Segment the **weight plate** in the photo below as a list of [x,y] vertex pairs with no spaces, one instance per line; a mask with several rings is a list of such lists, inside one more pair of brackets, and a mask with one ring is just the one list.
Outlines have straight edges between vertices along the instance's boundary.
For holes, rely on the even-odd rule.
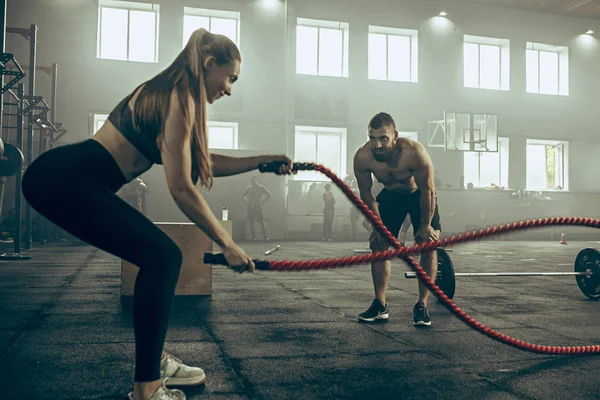
[[591,299],[596,300],[600,300],[600,253],[597,249],[591,248],[585,248],[579,252],[576,258],[574,268],[575,272],[584,272],[589,269],[593,273],[590,277],[583,275],[576,276],[576,281],[580,289],[585,295]]
[[15,146],[9,143],[5,143],[4,146],[3,157],[0,161],[0,176],[14,176],[18,171],[22,167],[24,159],[23,153]]
[[455,276],[455,272],[453,264],[447,251],[441,248],[437,248],[438,264],[438,272],[440,273],[437,277],[435,281],[436,285],[451,299],[454,297],[456,284]]

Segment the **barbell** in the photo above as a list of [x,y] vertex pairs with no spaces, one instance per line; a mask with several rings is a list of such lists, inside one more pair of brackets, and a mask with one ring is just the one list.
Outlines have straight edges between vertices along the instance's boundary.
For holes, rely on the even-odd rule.
[[[517,277],[540,276],[574,276],[579,287],[583,294],[589,298],[595,300],[600,300],[600,251],[593,248],[586,248],[580,251],[575,260],[573,272],[508,272],[456,273],[452,262],[446,250],[439,248],[437,249],[438,261],[438,272],[435,282],[438,287],[452,300],[456,289],[456,277]],[[407,272],[404,274],[406,279],[417,279],[416,272]]]

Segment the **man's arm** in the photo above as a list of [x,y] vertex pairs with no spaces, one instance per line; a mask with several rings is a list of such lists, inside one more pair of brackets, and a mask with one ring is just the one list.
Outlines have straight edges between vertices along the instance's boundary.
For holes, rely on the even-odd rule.
[[246,205],[250,204],[248,202],[248,201],[247,197],[250,191],[250,186],[248,186],[245,190],[243,194],[243,198]]
[[416,184],[420,191],[420,207],[421,213],[420,228],[426,227],[430,226],[434,214],[435,206],[435,195],[434,172],[433,164],[429,155],[425,149],[421,144],[416,143],[413,152],[413,159],[411,168]]
[[373,182],[371,171],[365,165],[366,163],[363,157],[360,153],[361,149],[359,148],[355,154],[353,161],[353,166],[354,174],[356,178],[361,200],[380,218],[380,215],[378,209],[378,205],[371,191]]
[[265,187],[263,185],[262,190],[263,188],[263,193],[265,196],[264,200],[261,201],[261,205],[267,202],[272,196],[271,192]]

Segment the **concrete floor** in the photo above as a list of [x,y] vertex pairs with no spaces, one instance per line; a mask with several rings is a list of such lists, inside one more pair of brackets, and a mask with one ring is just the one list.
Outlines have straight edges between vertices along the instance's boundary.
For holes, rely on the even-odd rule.
[[[525,352],[492,340],[466,326],[433,299],[429,304],[433,327],[418,330],[412,326],[412,308],[416,300],[416,281],[404,279],[405,264],[395,261],[389,292],[390,321],[386,324],[368,325],[355,323],[356,315],[368,307],[373,297],[369,266],[310,272],[262,272],[238,275],[223,267],[214,267],[212,298],[176,298],[165,349],[191,364],[202,366],[207,372],[206,386],[184,390],[190,399],[314,399],[339,398],[454,399],[600,399],[600,356],[547,356]],[[131,386],[134,347],[130,310],[120,299],[120,265],[118,259],[87,246],[52,245],[31,250],[31,261],[0,261],[0,399],[124,399]],[[600,344],[600,302],[590,301],[580,292],[573,277],[536,277],[532,278],[459,278],[455,300],[460,307],[480,322],[513,337],[533,343],[569,346]],[[455,246],[450,254],[457,271],[572,271],[574,258],[583,247],[600,247],[599,243],[571,242],[566,246],[547,242],[486,241]],[[262,252],[280,243],[282,250],[268,257],[275,259],[302,259],[353,254],[352,249],[365,247],[364,243],[259,242],[242,244],[253,257],[265,258]]]

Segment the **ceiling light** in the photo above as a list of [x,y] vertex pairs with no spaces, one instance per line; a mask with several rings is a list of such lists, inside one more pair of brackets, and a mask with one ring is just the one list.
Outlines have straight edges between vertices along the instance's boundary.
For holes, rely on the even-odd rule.
[[440,16],[444,17],[447,16],[447,13],[444,11],[443,11],[439,13],[439,17]]
[[592,30],[588,30],[586,33],[586,34],[591,35],[595,32]]

